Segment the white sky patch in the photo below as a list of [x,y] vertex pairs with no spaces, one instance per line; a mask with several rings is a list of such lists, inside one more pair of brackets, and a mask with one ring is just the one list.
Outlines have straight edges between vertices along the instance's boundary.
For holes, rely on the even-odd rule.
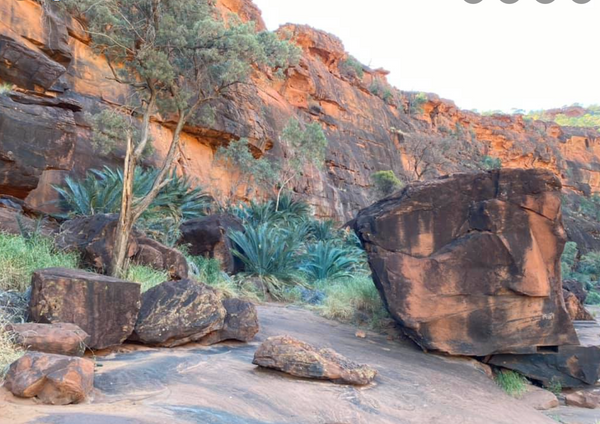
[[545,109],[578,103],[585,104],[600,104],[600,0],[592,0],[583,6],[571,0],[556,0],[550,4],[541,4],[534,0],[520,0],[514,4],[506,4],[498,0],[483,0],[477,6],[458,0],[253,0],[261,9],[267,25],[272,30],[287,22],[308,25],[335,34],[343,41],[347,51],[372,68],[383,67],[391,71],[390,82],[400,89],[438,93],[441,97],[454,100],[460,108],[477,110]]

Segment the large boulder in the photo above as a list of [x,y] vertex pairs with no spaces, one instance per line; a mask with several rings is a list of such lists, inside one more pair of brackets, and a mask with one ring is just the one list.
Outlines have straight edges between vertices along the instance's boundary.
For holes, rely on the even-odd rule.
[[90,336],[88,346],[92,349],[101,349],[120,344],[133,332],[140,307],[140,284],[129,282],[97,274],[76,270],[57,268],[50,268],[34,272],[32,279],[32,291],[29,310],[30,320],[40,323],[67,323],[76,324]]
[[184,222],[181,226],[181,236],[179,243],[187,246],[189,253],[195,256],[201,256],[219,259],[225,272],[232,273],[240,271],[242,264],[232,255],[231,248],[231,242],[228,236],[232,231],[244,231],[244,227],[239,219],[229,214],[218,214],[195,219]]
[[[72,219],[63,224],[61,232],[57,238],[57,244],[61,249],[78,251],[86,263],[101,272],[107,270],[114,253],[115,235],[118,223],[118,215],[112,214],[99,214],[91,216]],[[167,247],[145,236],[137,231],[133,231],[129,240],[127,258],[131,259],[138,263],[159,269],[169,271],[173,279],[188,278],[188,268],[186,259],[180,252],[175,249]]]
[[269,338],[259,346],[254,356],[253,364],[267,368],[275,369],[297,377],[332,381],[339,384],[366,385],[373,381],[377,373],[374,369],[366,365],[361,365],[347,359],[331,349],[318,349],[306,343],[288,336],[278,336]]
[[575,294],[566,290],[563,290],[563,294],[565,305],[570,317],[574,321],[594,321],[594,317],[586,310],[584,306],[579,300]]
[[65,405],[84,401],[93,388],[94,374],[94,362],[88,359],[34,352],[29,352],[11,365],[7,374],[4,386],[16,396],[27,398],[37,397],[42,403],[56,405]]
[[414,184],[360,212],[352,225],[367,251],[375,282],[391,314],[401,325],[406,333],[424,349],[459,355],[487,356],[496,353],[535,353],[540,348],[564,345],[578,345],[578,339],[563,301],[560,273],[560,258],[566,241],[561,216],[561,183],[550,171],[507,169],[475,174],[460,174],[432,181]]
[[22,324],[13,324],[9,326],[8,330],[13,332],[16,336],[16,343],[20,345],[29,351],[33,351],[71,356],[83,356],[86,347],[90,338],[88,334],[76,325],[63,323],[51,324],[24,323]]
[[173,347],[200,340],[209,334],[222,329],[227,312],[216,292],[208,286],[193,280],[187,279],[179,281],[172,281],[166,282],[152,288],[143,294],[140,312],[131,340],[138,341],[149,345],[165,347]]
[[226,311],[226,315],[223,328],[213,332],[202,338],[199,342],[205,345],[213,345],[228,340],[234,340],[244,342],[248,342],[252,340],[259,331],[259,323],[256,308],[251,302],[238,299],[226,299],[222,302]]

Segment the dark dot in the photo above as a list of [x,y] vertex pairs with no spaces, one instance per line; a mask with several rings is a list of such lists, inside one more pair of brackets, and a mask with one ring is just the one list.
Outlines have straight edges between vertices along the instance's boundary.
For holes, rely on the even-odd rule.
[[481,2],[483,0],[465,0],[467,3],[472,4],[477,4]]
[[555,0],[536,0],[540,3],[545,4],[549,4],[553,2]]
[[580,4],[584,4],[589,3],[590,0],[573,0],[575,3]]
[[500,0],[504,3],[509,4],[513,4],[519,1],[517,0]]

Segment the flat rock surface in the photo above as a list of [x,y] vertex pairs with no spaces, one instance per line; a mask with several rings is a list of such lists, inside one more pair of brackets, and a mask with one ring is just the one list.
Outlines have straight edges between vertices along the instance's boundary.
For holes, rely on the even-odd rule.
[[[16,398],[0,387],[0,423],[73,424],[77,423],[156,424],[204,423],[213,424],[320,424],[331,423],[364,424],[401,424],[405,423],[474,424],[551,424],[557,421],[506,395],[479,369],[468,362],[424,353],[411,342],[388,341],[385,336],[372,334],[366,339],[355,338],[356,328],[323,319],[310,312],[296,308],[267,305],[258,308],[261,331],[251,344],[229,343],[208,347],[193,344],[173,349],[160,349],[128,345],[98,354],[95,387],[89,403],[69,407],[36,405],[33,401]],[[288,334],[312,344],[333,348],[341,354],[358,362],[371,364],[378,372],[376,383],[364,388],[337,385],[329,382],[301,380],[273,371],[261,369],[251,364],[255,350],[267,337]]]

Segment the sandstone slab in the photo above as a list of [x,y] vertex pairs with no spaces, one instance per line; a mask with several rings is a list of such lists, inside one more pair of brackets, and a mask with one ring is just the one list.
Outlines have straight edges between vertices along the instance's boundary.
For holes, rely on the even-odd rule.
[[16,342],[27,350],[55,354],[70,356],[83,356],[90,337],[86,332],[76,325],[62,323],[48,324],[24,323],[10,325],[10,330],[16,334]]
[[93,388],[94,374],[94,364],[91,360],[60,355],[55,355],[33,352],[29,352],[11,365],[5,380],[5,387],[17,397],[31,398],[36,397],[43,403],[55,405],[65,405],[84,401]]
[[222,302],[226,311],[226,315],[223,328],[209,334],[200,340],[201,344],[210,345],[229,340],[235,340],[243,342],[248,342],[252,340],[259,331],[259,325],[256,307],[250,302],[238,299],[226,299]]
[[225,318],[227,313],[215,291],[207,286],[194,280],[187,279],[179,281],[172,281],[166,282],[152,288],[142,295],[142,304],[134,333],[130,339],[150,345],[166,347],[174,347],[199,340],[208,335],[223,328]]
[[233,231],[244,231],[244,227],[239,219],[229,214],[218,214],[186,221],[181,226],[182,236],[179,243],[187,246],[191,255],[218,259],[221,263],[224,271],[229,273],[233,273],[241,270],[241,264],[234,257],[231,251],[231,242],[227,234]]
[[551,172],[538,170],[503,169],[479,174],[460,174],[428,182],[414,184],[360,212],[353,225],[368,254],[374,280],[391,314],[401,325],[404,331],[424,349],[459,355],[485,356],[496,353],[534,353],[540,347],[578,344],[578,339],[563,301],[560,274],[560,259],[566,239],[561,217],[561,183]]
[[332,381],[339,384],[362,385],[370,384],[376,376],[377,372],[371,367],[354,363],[331,349],[318,349],[306,343],[288,336],[277,336],[269,338],[261,344],[254,355],[253,364],[267,368],[275,369],[297,377]]
[[101,349],[122,343],[133,331],[140,306],[140,285],[138,284],[84,271],[58,268],[50,268],[34,272],[32,279],[32,293],[30,303],[30,320],[40,323],[69,323],[77,325],[90,336],[88,347],[92,349]]
[[565,305],[570,317],[574,321],[595,321],[594,317],[587,311],[583,304],[579,301],[577,296],[573,293],[563,289],[563,294]]

